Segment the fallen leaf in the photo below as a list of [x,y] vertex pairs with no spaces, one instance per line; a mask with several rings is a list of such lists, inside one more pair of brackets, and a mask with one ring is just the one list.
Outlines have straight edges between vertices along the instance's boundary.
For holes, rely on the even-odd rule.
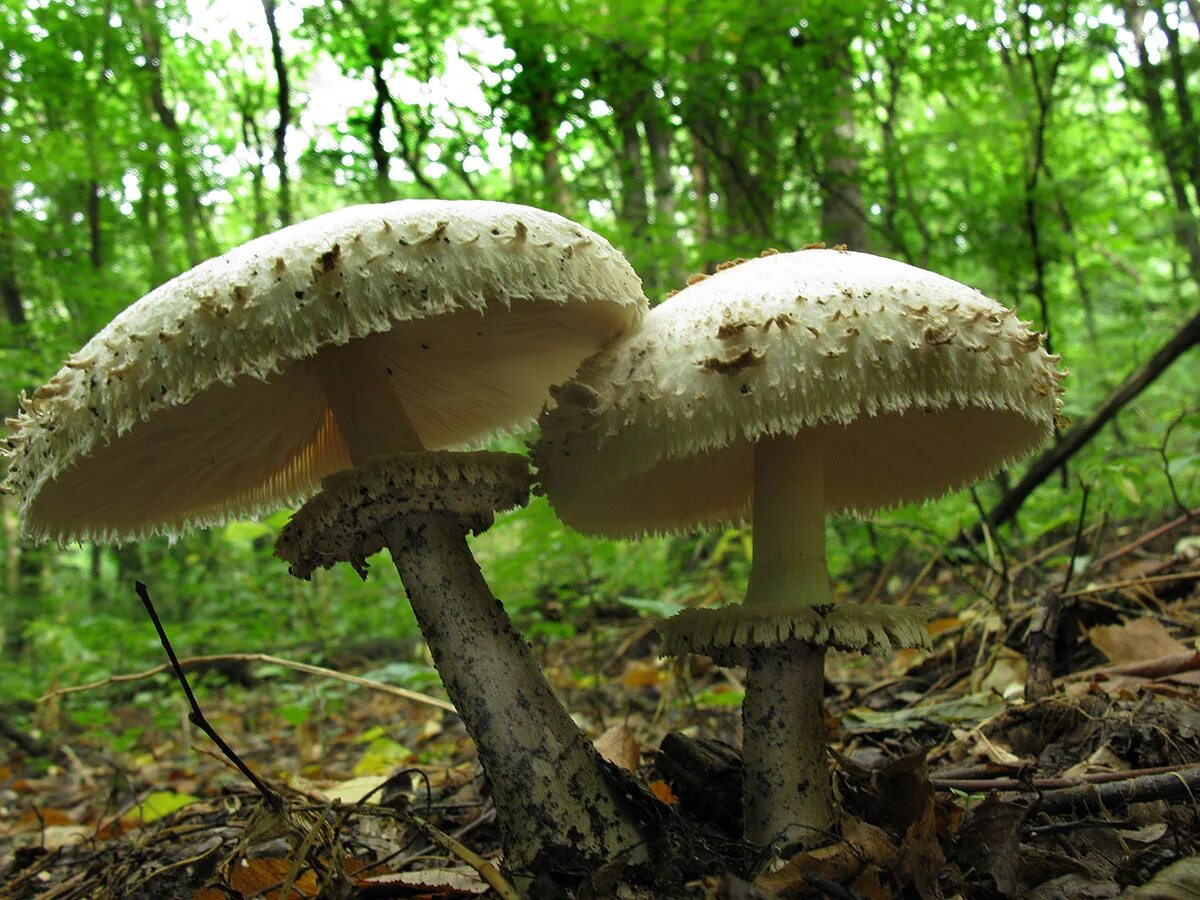
[[653,660],[633,660],[628,663],[622,676],[622,683],[625,688],[636,689],[657,686],[664,677],[664,673]]
[[848,818],[843,825],[843,840],[835,844],[796,854],[776,871],[763,874],[755,880],[755,886],[770,893],[787,895],[806,891],[808,877],[815,875],[827,881],[841,883],[853,878],[869,866],[877,866],[887,870],[896,863],[897,851],[883,830],[854,818]]
[[199,800],[199,798],[190,794],[167,791],[157,791],[149,794],[138,804],[122,817],[122,823],[128,826],[146,825],[177,811]]
[[1021,653],[1003,646],[995,657],[989,670],[979,684],[979,690],[992,691],[1003,697],[1010,698],[1023,693],[1028,669],[1026,659]]
[[415,760],[415,755],[410,749],[388,737],[384,736],[371,740],[367,749],[353,767],[352,772],[355,776],[386,775],[399,766]]
[[662,780],[657,780],[649,783],[649,788],[656,798],[661,802],[668,805],[674,805],[678,803],[679,799],[674,793],[666,782]]
[[633,731],[628,726],[621,724],[610,727],[594,742],[597,750],[604,759],[617,766],[630,772],[636,772],[640,764],[641,753],[639,744]]
[[[240,860],[232,866],[229,875],[229,887],[242,896],[255,896],[272,900],[279,900],[284,896],[281,884],[287,877],[292,865],[292,860],[284,857],[263,857]],[[318,889],[316,874],[310,869],[303,869],[292,885],[291,897],[299,896],[314,897]],[[213,888],[203,888],[194,895],[194,900],[225,900],[229,895],[226,891]]]
[[1096,626],[1088,630],[1088,636],[1094,646],[1102,652],[1115,665],[1154,659],[1175,654],[1187,653],[1190,648],[1170,635],[1158,619],[1148,616],[1144,616],[1129,620],[1119,625]]
[[[425,896],[449,899],[482,895],[490,889],[473,869],[431,869],[374,876],[356,879],[356,886],[364,897],[375,896],[374,888],[386,887],[392,890],[378,896],[396,897]],[[396,892],[395,888],[407,888],[403,893]]]

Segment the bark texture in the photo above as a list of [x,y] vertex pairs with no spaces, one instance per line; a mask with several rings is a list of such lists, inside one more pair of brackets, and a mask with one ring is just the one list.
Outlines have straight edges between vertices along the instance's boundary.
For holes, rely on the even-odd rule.
[[434,513],[395,521],[385,535],[414,611],[447,690],[475,743],[492,789],[505,840],[507,870],[519,876],[544,872],[589,871],[644,843],[619,780],[574,723],[548,686],[525,641],[513,628],[502,606],[490,591],[466,543],[460,524],[451,516]]

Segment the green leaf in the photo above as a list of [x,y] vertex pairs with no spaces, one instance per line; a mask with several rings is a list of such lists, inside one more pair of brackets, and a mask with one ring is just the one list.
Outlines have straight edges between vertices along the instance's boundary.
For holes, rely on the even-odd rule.
[[195,795],[167,791],[156,791],[146,796],[142,802],[133,807],[125,817],[127,821],[145,825],[171,814],[199,800]]

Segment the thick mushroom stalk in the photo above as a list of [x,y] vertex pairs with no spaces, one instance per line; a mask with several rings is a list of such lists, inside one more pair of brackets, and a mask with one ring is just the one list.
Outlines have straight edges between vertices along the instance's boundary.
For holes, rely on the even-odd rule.
[[745,662],[747,672],[743,716],[745,777],[744,790],[745,838],[753,844],[771,851],[764,859],[824,843],[838,824],[827,762],[823,706],[824,660],[827,647],[885,653],[897,646],[926,646],[926,610],[837,603],[831,593],[825,547],[825,461],[818,441],[801,431],[798,435],[761,436],[752,446],[753,561],[744,603],[734,608],[688,610],[661,624],[664,654],[698,652]]
[[540,871],[567,872],[591,870],[644,843],[635,812],[616,773],[605,763],[556,698],[526,644],[487,585],[465,540],[466,532],[486,530],[494,511],[524,504],[530,480],[525,459],[516,455],[492,453],[415,452],[373,457],[369,462],[326,479],[323,490],[295,514],[278,539],[277,553],[298,577],[309,577],[314,569],[346,560],[365,573],[365,557],[387,546],[403,581],[415,614],[448,693],[477,747],[481,763],[489,780],[505,837],[506,867],[517,875]]

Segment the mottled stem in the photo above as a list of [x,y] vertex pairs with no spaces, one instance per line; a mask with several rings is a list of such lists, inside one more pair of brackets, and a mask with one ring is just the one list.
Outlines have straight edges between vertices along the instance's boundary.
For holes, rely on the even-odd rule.
[[[824,647],[793,641],[779,646],[748,651],[746,693],[743,708],[745,776],[745,836],[751,843],[781,851],[820,844],[835,824],[831,783],[826,764],[826,738],[823,715]],[[792,437],[760,440],[754,450],[754,558],[744,606],[832,606],[825,549],[824,467],[820,451]]]
[[513,628],[504,609],[490,591],[468,547],[461,525],[452,516],[433,513],[400,519],[389,525],[385,537],[442,680],[476,745],[482,766],[492,787],[497,814],[505,834],[505,868],[516,874],[593,869],[644,842],[630,809],[607,766],[555,697],[524,639]]

